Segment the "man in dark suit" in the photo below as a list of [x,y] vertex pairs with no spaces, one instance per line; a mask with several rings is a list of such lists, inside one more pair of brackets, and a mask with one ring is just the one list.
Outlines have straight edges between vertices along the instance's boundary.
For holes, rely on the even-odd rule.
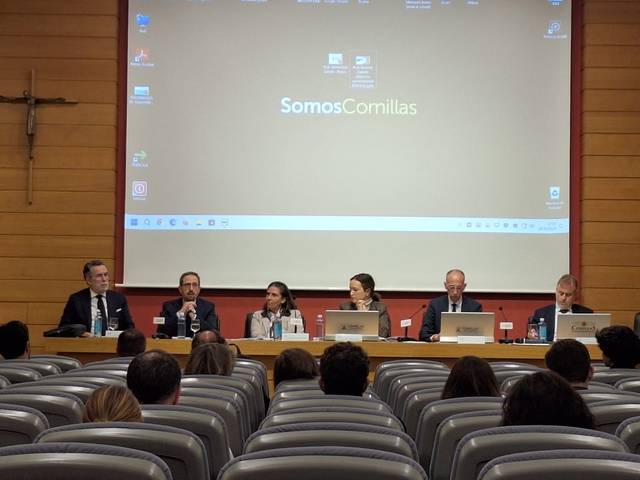
[[557,321],[557,317],[559,313],[593,313],[593,309],[574,303],[578,292],[578,282],[576,278],[570,274],[566,274],[561,276],[557,283],[555,293],[556,300],[555,304],[551,304],[535,310],[531,318],[530,323],[540,324],[540,319],[544,319],[547,326],[547,341],[551,341],[555,340],[555,336]]
[[[84,264],[83,273],[84,279],[89,287],[71,294],[64,309],[59,325],[83,324],[88,329],[82,336],[104,335],[109,318],[118,318],[117,330],[123,330],[134,328],[134,323],[130,314],[126,298],[121,294],[109,289],[109,274],[106,266],[101,260],[93,260]],[[102,319],[100,331],[96,329],[95,321],[99,312]]]
[[420,332],[419,339],[423,341],[432,342],[436,342],[440,340],[441,316],[442,312],[482,312],[482,305],[470,297],[462,296],[466,287],[464,271],[454,269],[447,272],[444,284],[447,294],[436,298],[431,301],[423,317],[423,324]]
[[178,289],[182,298],[180,298],[163,303],[162,310],[159,316],[165,319],[163,325],[158,325],[157,332],[166,334],[171,337],[177,336],[177,325],[179,317],[185,318],[186,330],[186,336],[192,337],[193,333],[190,328],[191,322],[194,316],[200,320],[200,330],[210,330],[214,329],[218,330],[218,318],[215,312],[215,304],[198,297],[200,290],[200,276],[195,272],[186,272],[181,275]]

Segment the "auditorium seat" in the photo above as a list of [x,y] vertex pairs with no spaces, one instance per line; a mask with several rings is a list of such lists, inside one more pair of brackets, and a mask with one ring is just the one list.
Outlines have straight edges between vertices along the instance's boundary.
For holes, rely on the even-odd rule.
[[611,369],[599,371],[594,372],[593,380],[613,385],[615,385],[618,381],[626,379],[640,379],[640,369],[627,369],[620,368],[616,369]]
[[427,471],[429,468],[437,429],[442,422],[449,417],[456,414],[473,411],[489,410],[494,411],[502,407],[502,397],[462,397],[439,400],[431,403],[422,410],[419,417],[417,425],[415,439],[419,454],[419,462]]
[[52,428],[43,432],[36,438],[35,443],[43,444],[47,443],[68,442],[91,443],[125,447],[148,452],[158,456],[168,465],[174,480],[210,480],[210,475],[206,450],[202,442],[195,434],[183,429],[161,425],[133,422],[105,422],[103,423],[88,423]]
[[389,368],[384,370],[374,378],[374,390],[381,400],[388,402],[390,391],[392,381],[396,378],[403,375],[414,374],[418,377],[422,375],[425,380],[435,378],[445,379],[448,378],[449,370],[436,367],[431,367],[427,365],[425,366],[407,367]]
[[249,381],[257,383],[262,389],[263,397],[268,397],[269,392],[268,389],[268,380],[266,376],[267,375],[263,376],[263,372],[259,369],[252,365],[247,365],[239,364],[236,362],[231,373],[231,376],[234,377],[244,378]]
[[631,453],[640,454],[640,416],[628,418],[620,423],[615,433],[616,436],[625,442]]
[[85,480],[89,478],[99,480],[172,480],[172,475],[166,463],[156,456],[143,451],[114,446],[76,443],[52,443],[50,444],[29,444],[0,448],[0,478],[15,480]]
[[504,379],[499,383],[500,387],[500,392],[503,394],[508,394],[511,390],[520,380],[524,375],[514,375],[516,376],[511,376]]
[[129,364],[124,362],[119,362],[117,363],[106,363],[88,364],[82,367],[81,367],[80,371],[99,371],[106,372],[115,370],[120,371],[127,371]]
[[393,429],[362,424],[352,423],[326,422],[328,423],[300,423],[262,429],[251,435],[245,444],[243,454],[282,448],[321,446],[359,447],[384,451],[400,454],[417,461],[417,451],[414,441],[405,433]]
[[615,388],[622,391],[629,392],[640,393],[640,378],[638,379],[624,379],[619,381],[615,383]]
[[13,365],[13,366],[0,362],[0,375],[5,378],[13,384],[33,381],[42,378],[42,374],[31,368],[21,367]]
[[39,411],[29,407],[11,404],[6,404],[2,403],[0,406],[0,447],[30,443],[32,443],[39,433],[49,428],[49,424],[44,414]]
[[407,433],[413,438],[415,439],[420,415],[423,409],[433,402],[441,400],[442,394],[442,389],[438,386],[417,391],[408,396],[406,401],[404,410],[405,414],[403,420],[405,424]]
[[428,471],[430,480],[449,480],[451,471],[451,467],[456,449],[459,442],[465,435],[474,431],[500,426],[502,419],[502,409],[497,410],[475,411],[452,415],[443,420],[438,427],[435,434],[433,443],[434,447],[431,457]]
[[498,385],[502,385],[505,380],[510,379],[514,377],[520,377],[534,373],[540,369],[500,369],[498,370],[494,370],[494,372]]
[[30,358],[33,360],[40,361],[40,360],[44,361],[58,365],[63,372],[69,371],[78,368],[82,367],[82,363],[76,358],[62,355],[32,355]]
[[527,480],[534,479],[557,480],[571,480],[575,479],[584,480],[634,480],[640,477],[640,456],[627,453],[610,452],[595,450],[576,450],[571,449],[556,451],[541,451],[513,454],[499,457],[489,462],[479,473],[478,480]]
[[19,405],[33,408],[43,413],[46,417],[51,427],[80,423],[82,419],[83,403],[79,398],[73,395],[61,392],[41,393],[26,393],[13,392],[8,389],[0,391],[0,403]]
[[[319,388],[303,389],[282,389],[276,392],[272,398],[270,403],[276,403],[285,399],[298,399],[323,394],[322,390]],[[368,388],[363,394],[362,398],[380,401],[380,400],[374,392]]]
[[91,386],[65,385],[53,384],[43,384],[39,382],[30,382],[28,383],[16,384],[4,390],[4,392],[15,393],[15,392],[26,393],[38,393],[45,394],[61,392],[71,394],[77,397],[85,404],[91,394],[94,392],[95,388]]
[[320,390],[319,381],[319,376],[318,378],[308,379],[304,379],[288,380],[280,382],[275,388],[275,393],[278,393],[282,391],[297,390]]
[[0,365],[5,366],[12,366],[28,368],[36,371],[44,377],[45,376],[54,375],[62,373],[62,369],[56,364],[51,362],[31,360],[29,359],[19,360],[1,360]]
[[494,371],[499,370],[504,370],[508,369],[515,370],[534,370],[536,371],[543,370],[542,368],[535,365],[523,362],[507,361],[492,361],[488,362]]
[[621,391],[613,389],[614,390],[608,391],[576,390],[585,402],[590,405],[595,403],[614,400],[619,401],[636,402],[640,402],[640,395],[630,392]]
[[80,381],[93,384],[97,386],[112,385],[112,384],[119,385],[126,385],[126,378],[118,375],[112,375],[97,371],[85,371],[81,369],[76,369],[63,374],[49,377],[47,378],[53,378],[68,379],[76,381]]
[[618,401],[612,401],[600,402],[590,405],[589,407],[594,418],[595,428],[600,431],[613,434],[615,433],[620,423],[629,418],[640,416],[640,398],[637,403],[622,403]]
[[2,389],[7,387],[12,384],[11,383],[8,378],[4,377],[5,376],[0,375],[0,389]]
[[284,413],[289,410],[309,407],[324,406],[341,406],[351,408],[358,408],[391,413],[390,407],[382,401],[367,398],[348,395],[328,395],[320,393],[318,394],[312,394],[301,398],[285,399],[276,402],[272,401],[269,409],[268,414]]
[[422,375],[407,374],[394,378],[391,384],[388,399],[388,403],[396,415],[402,417],[406,399],[412,392],[417,391],[421,389],[439,386],[444,387],[448,377],[434,377],[426,378]]
[[83,367],[64,374],[65,375],[80,375],[82,374],[90,376],[97,375],[101,377],[109,376],[110,377],[117,377],[126,382],[127,368],[120,365],[114,367],[108,368]]
[[136,357],[132,356],[119,356],[115,357],[111,357],[106,359],[86,363],[85,366],[92,366],[102,364],[128,364]]
[[179,405],[141,405],[143,419],[144,423],[163,425],[185,429],[197,435],[203,443],[206,450],[210,469],[211,479],[215,480],[221,468],[232,458],[230,449],[226,424],[220,416],[209,410]]
[[513,453],[529,452],[546,450],[583,449],[601,450],[624,453],[628,451],[626,445],[618,438],[612,435],[592,430],[561,426],[533,425],[525,426],[508,426],[485,429],[470,433],[461,439],[456,449],[452,465],[451,480],[467,480],[476,477],[484,465],[495,458]]
[[426,473],[416,462],[402,455],[361,448],[343,447],[300,447],[294,448],[270,450],[243,455],[229,462],[220,473],[219,480],[253,480],[258,478],[262,480],[325,480],[329,478],[333,480],[427,480]]

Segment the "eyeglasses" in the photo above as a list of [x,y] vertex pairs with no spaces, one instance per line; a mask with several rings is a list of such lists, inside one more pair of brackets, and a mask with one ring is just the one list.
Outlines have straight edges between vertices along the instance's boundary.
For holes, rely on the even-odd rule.
[[199,287],[199,283],[194,282],[192,283],[182,283],[181,287],[188,287],[197,288]]

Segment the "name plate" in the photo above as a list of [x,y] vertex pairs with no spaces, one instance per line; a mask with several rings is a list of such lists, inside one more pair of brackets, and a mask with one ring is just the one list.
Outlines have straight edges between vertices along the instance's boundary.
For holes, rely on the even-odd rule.
[[309,341],[309,333],[283,333],[282,336],[282,341]]
[[412,323],[411,319],[404,319],[400,321],[400,327],[402,328],[411,327]]
[[123,331],[115,330],[116,331],[107,330],[104,336],[106,337],[117,338],[122,332]]
[[484,344],[485,342],[485,336],[458,336],[458,343],[461,344]]
[[338,342],[362,342],[363,340],[363,336],[359,334],[336,334],[335,337],[335,341]]
[[165,318],[163,317],[153,317],[153,324],[156,325],[164,325],[165,323]]

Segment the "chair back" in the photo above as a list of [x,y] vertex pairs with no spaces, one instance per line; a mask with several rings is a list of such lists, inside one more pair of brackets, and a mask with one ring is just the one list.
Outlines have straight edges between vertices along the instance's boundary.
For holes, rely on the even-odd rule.
[[2,389],[7,387],[12,384],[11,383],[7,378],[1,375],[0,376],[0,389]]
[[30,382],[15,385],[6,389],[5,392],[13,392],[45,394],[53,394],[61,392],[73,395],[80,399],[84,405],[95,389],[93,386],[65,385],[51,384],[42,384],[38,382]]
[[306,379],[286,380],[279,383],[275,388],[275,394],[283,391],[298,390],[316,390],[321,391],[319,384],[319,378],[314,378],[312,379]]
[[[409,377],[401,380],[401,377],[395,380],[401,382],[399,386],[394,393],[391,394],[391,400],[393,410],[396,415],[402,419],[405,419],[406,415],[407,399],[414,393],[423,390],[429,389],[434,391],[438,388],[441,392],[446,382],[446,379],[438,379],[418,380],[414,377]],[[392,390],[396,386],[392,384]]]
[[48,362],[43,360],[21,359],[13,359],[11,360],[2,360],[0,363],[2,365],[22,367],[33,369],[39,373],[44,377],[45,376],[53,375],[62,373],[62,369],[56,364],[52,362]]
[[414,373],[397,376],[391,382],[387,402],[394,412],[394,413],[399,414],[395,412],[400,409],[398,403],[398,399],[399,393],[403,386],[408,384],[425,383],[430,384],[430,386],[440,385],[444,385],[448,379],[448,375],[445,376],[441,371],[439,375],[431,376],[433,375],[426,376],[422,373]]
[[122,385],[126,386],[126,376],[109,374],[99,371],[92,370],[88,371],[81,369],[76,369],[58,376],[52,376],[48,378],[62,378],[94,384],[98,387],[108,385]]
[[74,369],[82,367],[82,363],[77,359],[73,357],[66,356],[60,355],[31,355],[31,360],[41,361],[45,361],[49,363],[53,363],[60,367],[63,373]]
[[186,396],[191,396],[195,395],[202,396],[214,395],[219,397],[223,397],[236,404],[240,412],[239,418],[241,434],[245,438],[258,427],[252,425],[252,412],[247,405],[248,400],[244,397],[242,392],[231,387],[220,385],[221,386],[195,387],[181,387],[181,395]]
[[615,383],[615,388],[622,391],[629,392],[640,393],[640,378],[638,379],[624,379],[619,381]]
[[384,370],[374,379],[374,390],[381,400],[388,402],[392,380],[402,375],[415,374],[418,376],[423,375],[425,380],[431,378],[437,377],[447,379],[450,370],[427,365],[423,366],[408,367],[400,366],[396,368],[388,368]]
[[3,403],[30,407],[43,413],[47,419],[50,426],[53,427],[78,423],[82,422],[82,414],[84,405],[80,399],[74,395],[61,392],[39,393],[14,391],[11,389],[0,390],[0,403]]
[[34,381],[42,378],[42,375],[37,371],[31,368],[16,365],[12,365],[4,361],[0,363],[0,375],[13,384]]
[[348,395],[328,395],[321,393],[317,394],[313,394],[303,397],[284,399],[276,402],[272,401],[269,409],[268,414],[273,414],[282,413],[291,410],[302,408],[320,406],[341,406],[353,408],[359,408],[391,413],[390,407],[382,401],[367,398]]
[[623,441],[627,446],[630,452],[634,454],[640,454],[640,416],[628,418],[620,423],[620,424],[616,430],[615,435]]
[[617,390],[603,391],[577,390],[577,391],[585,402],[590,405],[591,404],[597,403],[605,401],[632,402],[640,401],[640,395],[633,392],[629,392]]
[[415,439],[420,415],[423,409],[433,402],[440,400],[442,396],[442,388],[438,386],[417,391],[409,395],[405,403],[405,410],[404,421],[407,433],[413,438]]
[[32,443],[39,433],[49,428],[49,424],[45,416],[40,412],[32,408],[18,405],[6,404],[0,404],[0,447],[30,443]]
[[611,369],[599,371],[595,371],[593,376],[593,380],[596,381],[606,383],[611,385],[615,385],[618,381],[626,379],[640,379],[640,369],[631,369],[617,368],[615,369]]
[[330,407],[313,407],[291,410],[285,412],[266,416],[260,426],[260,429],[295,423],[325,423],[329,422],[356,423],[371,425],[394,429],[400,432],[404,432],[404,427],[400,420],[390,413],[358,408],[328,406]]
[[612,434],[615,434],[619,425],[625,420],[633,417],[640,416],[640,399],[637,403],[602,402],[594,404],[589,407],[594,418],[595,428],[600,431]]

